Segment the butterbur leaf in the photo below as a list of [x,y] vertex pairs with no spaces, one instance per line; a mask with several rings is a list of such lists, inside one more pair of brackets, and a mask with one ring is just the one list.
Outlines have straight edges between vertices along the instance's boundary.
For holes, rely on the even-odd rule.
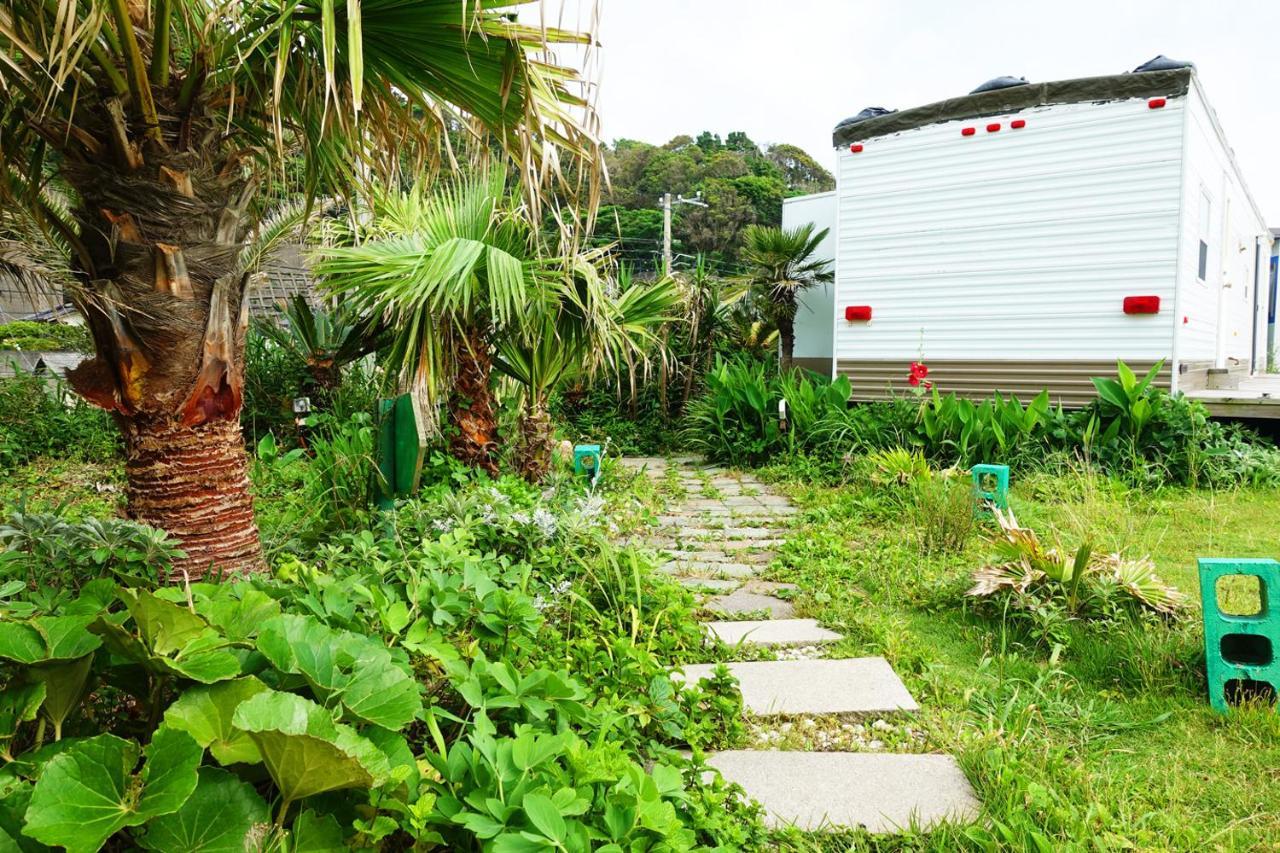
[[197,610],[204,617],[231,642],[240,643],[246,642],[258,633],[261,627],[280,614],[280,604],[261,590],[247,589],[237,596],[231,587],[216,592],[213,598],[197,603]]
[[166,726],[187,732],[204,748],[208,748],[216,761],[223,765],[238,763],[255,763],[261,760],[256,746],[248,734],[234,727],[232,721],[235,712],[241,703],[270,688],[255,678],[247,677],[189,689],[184,692],[165,712],[164,721]]
[[35,719],[44,700],[46,689],[43,683],[12,685],[0,692],[0,754],[8,753],[8,742],[16,733],[21,724]]
[[319,793],[346,788],[373,788],[385,783],[389,770],[387,758],[376,746],[348,726],[337,724],[323,707],[294,694],[265,691],[241,703],[234,713],[233,724],[253,739],[272,778],[286,803]]
[[89,627],[113,654],[139,664],[150,672],[163,675],[174,675],[207,684],[229,679],[240,674],[239,659],[226,648],[228,642],[202,618],[185,607],[143,590],[120,589],[119,596],[125,603],[137,633],[128,630],[119,619],[107,614],[98,617]]
[[0,621],[0,657],[26,665],[73,660],[84,656],[99,647],[101,641],[85,629],[95,618],[91,616],[38,617],[25,622]]
[[195,790],[202,749],[189,735],[161,727],[146,750],[147,760],[139,777],[132,774],[140,753],[137,744],[105,733],[79,742],[49,760],[34,788],[26,814],[25,834],[47,844],[65,846],[69,853],[98,850],[106,840],[123,828],[140,825],[150,819],[177,811]]
[[193,794],[173,813],[157,817],[148,822],[140,843],[143,848],[164,853],[237,853],[256,848],[249,840],[256,827],[263,827],[269,822],[269,808],[252,786],[225,771],[210,767],[199,769],[198,783]]
[[86,655],[76,660],[63,661],[31,666],[27,671],[28,677],[44,686],[45,694],[42,711],[54,726],[56,736],[60,736],[62,724],[74,709],[78,707],[85,693],[91,671],[92,655]]
[[0,769],[0,851],[7,853],[11,851],[34,851],[47,849],[21,833],[25,815],[33,788],[31,783],[12,772],[11,768]]
[[257,639],[257,648],[281,672],[301,674],[321,699],[337,696],[351,717],[392,730],[402,728],[418,716],[422,708],[418,687],[411,675],[396,665],[385,647],[369,638],[333,630],[314,618],[289,614],[272,620],[262,628]]
[[345,853],[349,849],[345,843],[341,827],[336,819],[331,815],[320,815],[312,810],[304,810],[295,821],[290,834],[291,838],[290,853]]

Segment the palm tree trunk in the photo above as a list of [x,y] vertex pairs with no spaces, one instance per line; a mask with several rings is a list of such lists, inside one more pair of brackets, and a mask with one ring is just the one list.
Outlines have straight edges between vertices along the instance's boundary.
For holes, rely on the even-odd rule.
[[788,312],[785,307],[779,313],[777,320],[781,345],[781,362],[780,366],[783,371],[792,369],[795,338],[794,327],[794,311]]
[[553,462],[554,447],[552,423],[548,408],[545,400],[535,400],[531,394],[529,403],[522,415],[520,423],[520,439],[517,455],[517,466],[522,476],[529,482],[535,484],[543,482],[550,472]]
[[134,520],[164,529],[181,542],[186,558],[175,563],[172,580],[200,579],[210,572],[220,575],[241,575],[264,568],[250,492],[243,436],[237,419],[216,419],[192,428],[185,425],[176,416],[161,414],[119,419],[126,441],[128,513]]
[[457,335],[454,342],[454,357],[458,372],[449,401],[449,419],[451,427],[450,448],[452,455],[471,466],[482,469],[492,477],[497,477],[499,473],[497,462],[498,432],[495,402],[491,386],[492,360],[487,341],[482,329],[472,326],[465,334]]
[[252,507],[244,445],[239,428],[249,279],[240,266],[240,251],[247,229],[246,211],[254,193],[255,182],[226,167],[216,147],[175,153],[152,147],[121,160],[63,165],[63,174],[79,193],[80,205],[75,212],[84,249],[80,269],[84,286],[75,297],[94,339],[96,356],[68,373],[72,387],[91,402],[113,413],[126,439],[127,515],[169,532],[187,554],[169,579],[198,578],[206,574],[235,575],[265,570]]

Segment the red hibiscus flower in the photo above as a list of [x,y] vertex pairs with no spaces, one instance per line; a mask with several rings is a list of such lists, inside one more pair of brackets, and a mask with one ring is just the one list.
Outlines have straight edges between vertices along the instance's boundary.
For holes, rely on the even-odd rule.
[[921,380],[919,376],[914,373],[912,373],[907,380],[909,385],[914,387],[920,385]]
[[917,362],[912,362],[910,365],[910,372],[912,376],[921,379],[927,377],[929,372],[927,365]]

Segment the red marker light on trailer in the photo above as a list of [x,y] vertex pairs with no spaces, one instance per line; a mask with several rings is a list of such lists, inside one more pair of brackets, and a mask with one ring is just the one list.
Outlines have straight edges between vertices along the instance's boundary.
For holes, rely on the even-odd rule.
[[986,126],[986,131],[989,133],[993,133],[997,132],[1001,130],[1001,124],[997,123],[991,123]]
[[864,321],[870,321],[872,313],[871,306],[852,306],[846,306],[845,314],[845,318],[847,322]]
[[852,153],[861,153],[864,149],[864,145],[855,143],[850,145],[849,150]]
[[972,127],[966,127],[961,130],[962,136],[973,136],[976,132],[976,128]]
[[1026,121],[1021,119],[1017,119],[1012,121],[1010,125],[1011,129],[1020,129],[1026,127]]
[[1123,310],[1125,314],[1133,315],[1138,314],[1159,314],[1160,297],[1156,295],[1144,295],[1142,296],[1128,296],[1123,299]]
[[1148,104],[1149,109],[1156,109],[1163,108],[1167,102],[1165,98],[1154,98],[1149,101]]

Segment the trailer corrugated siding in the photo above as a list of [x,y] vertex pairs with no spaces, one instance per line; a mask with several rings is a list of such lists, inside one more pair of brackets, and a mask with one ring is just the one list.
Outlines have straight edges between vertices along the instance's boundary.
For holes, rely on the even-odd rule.
[[[1097,393],[1091,377],[1114,377],[1116,372],[1115,360],[1095,360],[1037,361],[988,359],[984,360],[943,360],[929,362],[929,380],[946,392],[973,399],[989,398],[994,392],[1028,402],[1043,390],[1049,389],[1051,404],[1079,408],[1096,399]],[[853,386],[853,399],[862,401],[881,400],[908,394],[909,360],[888,359],[842,363],[842,373],[849,375]],[[1153,382],[1158,387],[1169,389],[1172,366],[1167,360]],[[1155,365],[1151,360],[1136,360],[1126,363],[1141,377]]]
[[[1074,395],[1101,364],[1120,358],[1144,365],[1172,355],[1173,301],[1177,268],[1184,98],[1171,98],[1163,109],[1149,109],[1146,100],[1046,106],[1007,115],[938,124],[866,141],[860,153],[838,153],[838,230],[835,340],[839,372],[856,375],[860,368],[921,357],[927,362],[1018,362],[1025,371],[1044,361],[1044,382],[1026,381]],[[1129,317],[1121,312],[1124,295],[1160,295],[1161,314]],[[870,323],[844,321],[844,307],[870,304],[873,312]],[[966,380],[975,395],[994,389]],[[1009,128],[1013,117],[1027,121],[1024,129]],[[976,127],[974,136],[961,136],[963,127]],[[1000,123],[1000,132],[986,132],[990,123]]]

